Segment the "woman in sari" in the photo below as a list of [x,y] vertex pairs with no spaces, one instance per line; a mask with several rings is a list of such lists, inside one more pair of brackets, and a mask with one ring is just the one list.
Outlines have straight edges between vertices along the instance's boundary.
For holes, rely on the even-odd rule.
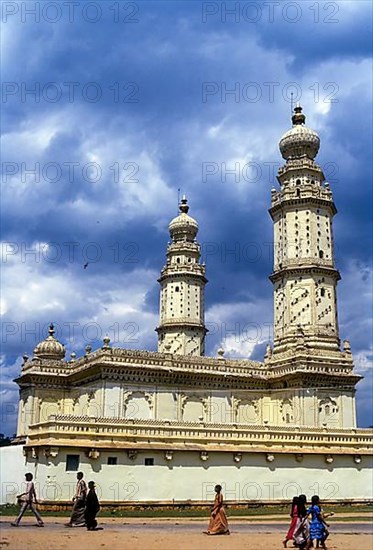
[[214,505],[211,514],[208,530],[205,534],[211,535],[230,534],[227,518],[223,506],[223,496],[221,493],[222,488],[220,485],[216,485],[214,491],[215,489],[216,495],[214,501]]
[[297,524],[298,516],[298,500],[299,500],[297,496],[293,498],[290,515],[291,519],[291,523],[288,531],[283,543],[284,548],[288,547],[287,546],[287,542],[293,539],[294,532]]
[[302,494],[298,496],[297,514],[298,516],[296,526],[293,535],[293,539],[295,547],[301,550],[305,550],[309,542],[309,523],[307,517],[306,501],[307,502],[306,496]]

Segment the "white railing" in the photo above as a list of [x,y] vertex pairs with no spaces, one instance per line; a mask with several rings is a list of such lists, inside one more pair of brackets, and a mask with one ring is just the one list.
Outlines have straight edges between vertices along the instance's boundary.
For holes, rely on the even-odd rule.
[[31,446],[38,444],[43,444],[43,440],[47,440],[49,444],[58,445],[58,440],[70,440],[83,446],[86,439],[99,445],[124,443],[148,443],[153,444],[162,443],[168,445],[179,443],[222,446],[236,444],[247,446],[258,445],[270,448],[281,447],[283,452],[286,452],[286,446],[296,446],[300,452],[319,451],[323,452],[327,449],[337,448],[343,453],[352,448],[354,452],[368,453],[373,447],[373,431],[366,429],[344,429],[305,427],[263,426],[234,423],[230,424],[197,423],[172,421],[146,420],[100,417],[65,415],[50,416],[48,421],[31,425],[27,444]]

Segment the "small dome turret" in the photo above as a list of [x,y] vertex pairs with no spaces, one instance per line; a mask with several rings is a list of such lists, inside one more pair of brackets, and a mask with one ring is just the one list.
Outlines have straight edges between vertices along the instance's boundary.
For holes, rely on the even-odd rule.
[[313,160],[317,155],[320,145],[320,140],[318,134],[313,130],[304,125],[306,117],[302,112],[302,107],[298,104],[294,109],[294,113],[292,117],[293,127],[282,136],[279,143],[279,147],[283,158],[287,160],[306,156]]
[[65,348],[54,336],[55,332],[53,323],[51,324],[48,331],[49,335],[46,339],[39,343],[34,350],[34,356],[37,358],[42,359],[63,360],[65,356]]
[[176,217],[170,222],[169,227],[170,235],[173,241],[182,241],[180,240],[194,241],[198,232],[198,224],[195,219],[188,215],[189,207],[186,197],[184,195],[179,206],[180,214]]

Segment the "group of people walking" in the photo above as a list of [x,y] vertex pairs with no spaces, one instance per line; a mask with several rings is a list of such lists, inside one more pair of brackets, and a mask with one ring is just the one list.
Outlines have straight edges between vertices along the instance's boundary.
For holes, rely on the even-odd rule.
[[[311,500],[311,504],[307,509],[307,497],[302,494],[293,498],[291,510],[291,524],[282,545],[286,548],[289,541],[293,541],[295,547],[301,550],[308,550],[312,547],[326,549],[325,541],[329,535],[328,526],[326,519],[334,513],[324,514],[318,495],[314,495]],[[95,489],[95,484],[92,480],[87,485],[82,472],[78,472],[75,494],[73,500],[73,507],[70,519],[66,527],[77,527],[84,526],[91,531],[102,529],[97,527],[96,516],[100,509],[98,498]],[[214,502],[207,531],[203,531],[208,535],[230,535],[227,517],[223,505],[222,485],[216,485]],[[32,473],[25,474],[26,482],[26,491],[17,497],[21,509],[19,515],[11,525],[17,528],[27,508],[36,516],[39,528],[44,526],[43,520],[35,507],[37,503],[36,493]]]
[[325,542],[329,534],[328,528],[329,526],[326,522],[327,518],[334,513],[325,514],[322,509],[319,497],[318,495],[314,495],[311,500],[311,504],[307,509],[307,500],[306,496],[302,494],[293,498],[290,516],[292,519],[288,532],[282,545],[286,548],[288,542],[292,540],[297,548],[304,550],[308,550],[311,548],[320,548],[327,550]]
[[[283,544],[286,549],[288,541],[293,541],[293,546],[302,550],[308,550],[312,547],[327,550],[325,542],[329,534],[328,527],[330,526],[325,522],[328,517],[333,515],[333,513],[325,514],[322,509],[319,497],[318,495],[314,495],[311,500],[311,504],[307,509],[307,500],[306,496],[302,494],[293,498],[291,510],[291,524]],[[214,505],[212,509],[209,523],[208,530],[203,532],[209,535],[230,535],[227,517],[223,505],[222,485],[215,485],[215,494]]]
[[[66,526],[73,527],[86,526],[88,531],[92,531],[102,529],[97,527],[96,515],[100,509],[99,501],[95,489],[95,484],[92,480],[87,485],[83,478],[84,476],[82,472],[77,472],[77,481],[75,494],[73,498],[73,507],[70,519]],[[26,491],[17,496],[17,501],[22,506],[19,514],[15,521],[10,524],[17,528],[27,508],[36,516],[38,527],[44,527],[44,523],[39,513],[35,507],[37,500],[33,477],[31,473],[25,474],[26,484]]]

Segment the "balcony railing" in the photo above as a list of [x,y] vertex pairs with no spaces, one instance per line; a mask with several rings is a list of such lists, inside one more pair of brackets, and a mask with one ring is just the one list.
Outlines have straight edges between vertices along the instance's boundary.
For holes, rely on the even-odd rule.
[[227,451],[235,450],[257,452],[261,451],[310,453],[371,454],[373,447],[373,430],[286,426],[250,425],[237,423],[231,424],[195,423],[172,421],[147,420],[67,415],[57,415],[49,417],[48,421],[31,425],[27,443],[28,447],[51,445],[58,446],[92,446],[96,448],[175,448],[183,450],[203,449]]

